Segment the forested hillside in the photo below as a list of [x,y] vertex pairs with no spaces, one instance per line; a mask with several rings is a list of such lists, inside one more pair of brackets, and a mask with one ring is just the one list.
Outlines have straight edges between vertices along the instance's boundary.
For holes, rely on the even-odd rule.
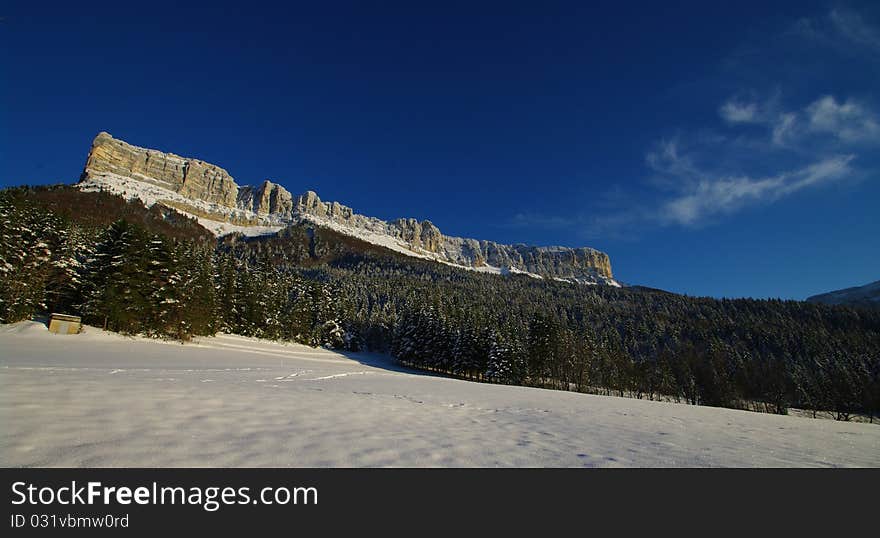
[[193,220],[158,204],[149,209],[104,193],[84,193],[67,186],[9,189],[0,192],[0,322],[9,323],[53,310],[81,315],[86,322],[116,331],[182,339],[219,331],[347,349],[388,352],[409,365],[480,380],[569,390],[630,394],[645,398],[669,397],[695,404],[757,409],[784,414],[789,407],[834,411],[838,419],[847,420],[856,412],[877,415],[880,408],[880,310],[774,300],[692,298],[649,289],[578,285],[526,277],[482,274],[409,257],[312,225],[295,225],[274,236],[254,238],[228,236],[218,242]]

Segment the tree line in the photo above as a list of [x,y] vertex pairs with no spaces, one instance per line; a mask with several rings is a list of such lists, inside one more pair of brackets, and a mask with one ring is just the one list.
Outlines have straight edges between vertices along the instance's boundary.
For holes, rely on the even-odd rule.
[[[397,254],[329,230],[302,225],[292,226],[276,236],[257,238],[229,236],[217,242],[194,222],[159,206],[148,208],[101,193],[82,193],[68,187],[11,189],[0,192],[0,322],[9,323],[56,310],[82,315],[85,322],[115,331],[184,340],[218,331],[350,350],[390,353],[407,365],[481,381],[679,401],[698,404],[785,413],[791,407],[834,412],[836,419],[848,420],[857,413],[877,416],[880,406],[880,309],[837,307],[792,301],[695,298],[646,289],[575,285],[520,276],[501,277],[467,271]],[[100,218],[74,211],[83,204],[100,205]]]

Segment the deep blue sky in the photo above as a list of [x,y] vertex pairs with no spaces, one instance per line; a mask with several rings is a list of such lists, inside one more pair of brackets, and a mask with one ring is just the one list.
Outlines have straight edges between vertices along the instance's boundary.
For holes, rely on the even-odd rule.
[[0,9],[0,185],[75,182],[92,139],[101,129],[134,144],[203,159],[227,168],[240,185],[271,178],[295,193],[310,189],[370,216],[428,218],[448,234],[512,242],[590,246],[609,252],[618,279],[693,295],[797,298],[880,279],[880,6],[867,2],[719,3],[447,2],[306,2],[280,7],[256,3],[184,9],[154,2],[4,4]]

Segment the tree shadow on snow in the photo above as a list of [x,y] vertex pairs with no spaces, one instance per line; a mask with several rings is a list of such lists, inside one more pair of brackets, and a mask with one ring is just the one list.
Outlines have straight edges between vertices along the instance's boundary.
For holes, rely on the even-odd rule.
[[385,370],[398,373],[404,373],[430,377],[446,377],[441,374],[413,368],[401,364],[395,359],[389,355],[365,352],[354,352],[334,349],[333,351],[345,357],[362,365]]

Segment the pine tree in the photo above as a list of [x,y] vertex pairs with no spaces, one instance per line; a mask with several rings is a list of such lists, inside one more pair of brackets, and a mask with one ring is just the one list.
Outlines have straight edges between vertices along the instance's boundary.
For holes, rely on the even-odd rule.
[[491,381],[508,384],[517,384],[522,383],[526,368],[524,351],[521,344],[512,333],[512,329],[508,326],[501,330],[495,330],[491,331],[486,377]]
[[10,323],[31,317],[37,312],[46,308],[46,287],[48,278],[51,272],[52,245],[58,245],[59,221],[51,215],[43,213],[21,203],[15,203],[8,194],[0,197],[0,278],[0,322]]
[[558,332],[558,327],[554,321],[545,314],[538,313],[533,315],[529,323],[527,344],[528,350],[528,374],[530,381],[538,386],[544,386],[549,380],[551,365],[555,363],[556,359],[555,353],[556,349],[555,345]]
[[146,235],[142,229],[120,220],[113,223],[99,238],[94,257],[88,263],[89,278],[85,289],[85,301],[82,308],[87,320],[98,324],[107,329],[136,334],[145,327],[145,320],[155,319],[149,270],[149,253]]
[[53,312],[59,312],[78,313],[78,307],[83,301],[83,287],[86,276],[86,262],[94,255],[94,245],[89,234],[80,228],[69,224],[65,229],[60,230],[59,237],[60,242],[53,257],[50,272],[48,277],[46,291],[48,311]]

